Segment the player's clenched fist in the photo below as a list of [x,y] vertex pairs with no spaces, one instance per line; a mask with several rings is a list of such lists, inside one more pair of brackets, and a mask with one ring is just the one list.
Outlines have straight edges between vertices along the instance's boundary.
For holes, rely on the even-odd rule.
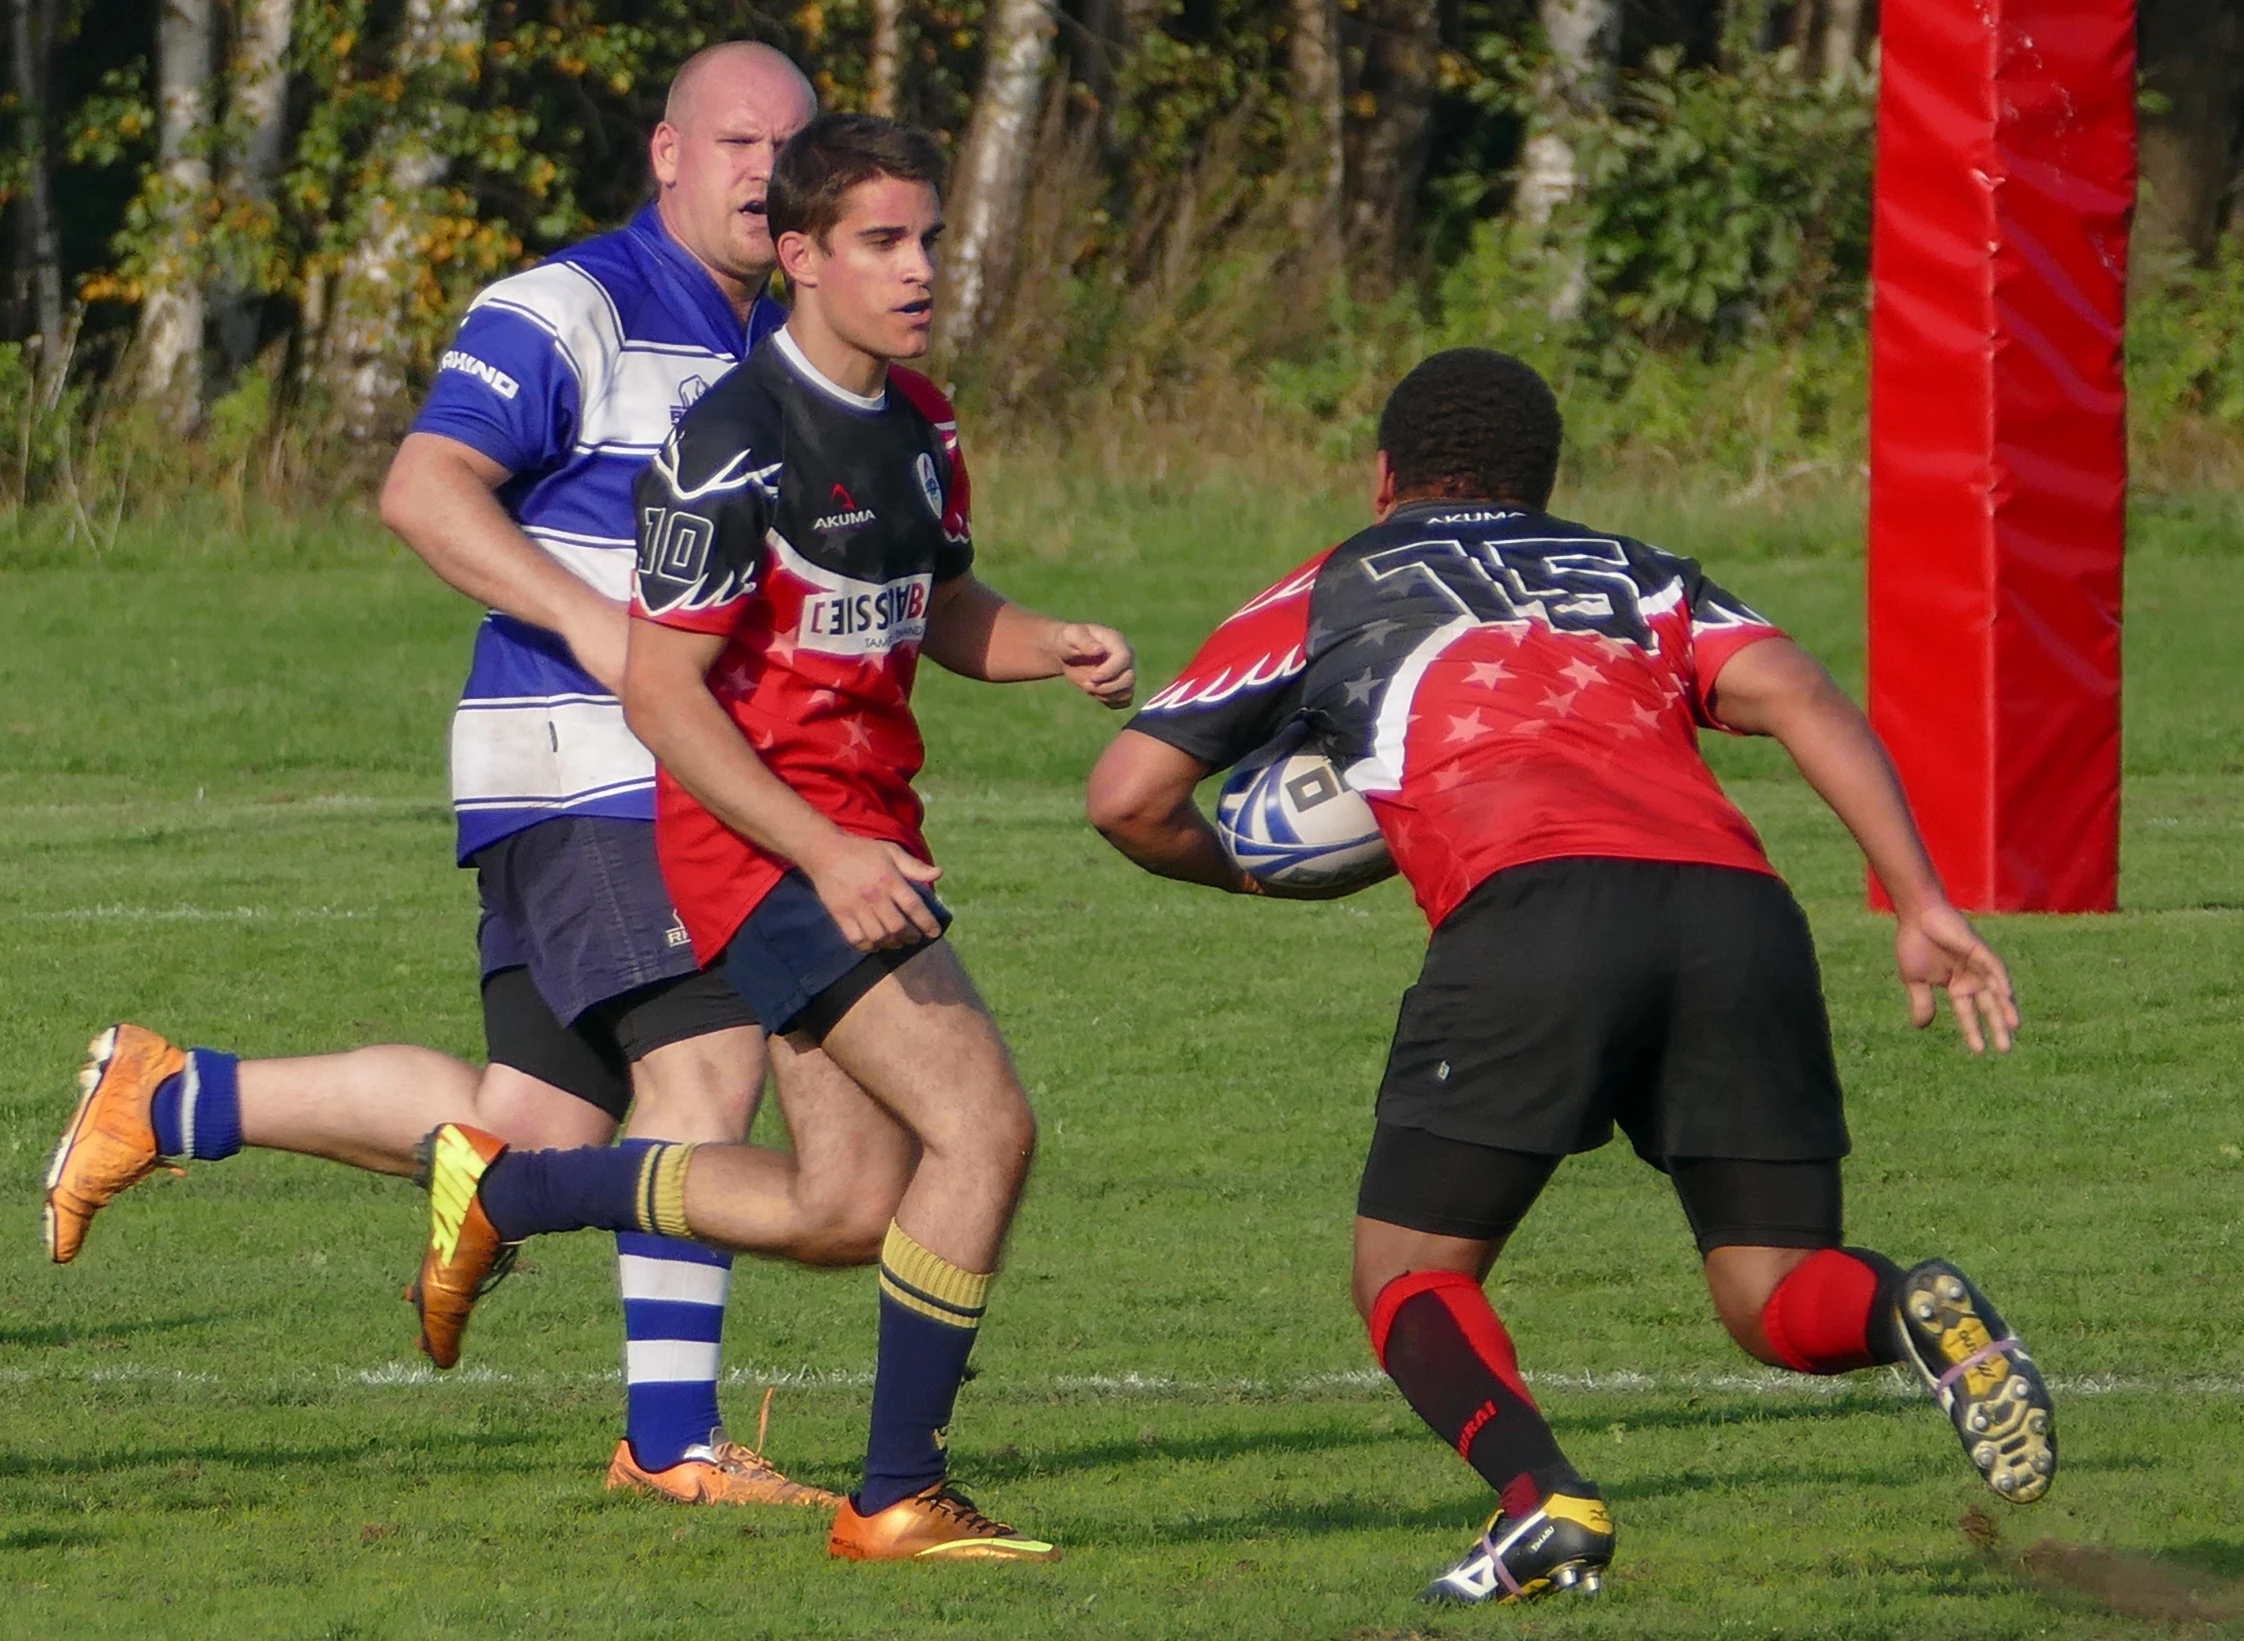
[[1052,660],[1059,674],[1109,709],[1128,707],[1134,695],[1135,673],[1134,654],[1127,640],[1115,629],[1091,623],[1056,623],[1051,633]]
[[844,937],[857,949],[867,951],[909,945],[939,937],[943,929],[917,887],[936,882],[942,869],[921,860],[894,843],[841,834],[838,841],[814,864],[804,861],[802,868]]

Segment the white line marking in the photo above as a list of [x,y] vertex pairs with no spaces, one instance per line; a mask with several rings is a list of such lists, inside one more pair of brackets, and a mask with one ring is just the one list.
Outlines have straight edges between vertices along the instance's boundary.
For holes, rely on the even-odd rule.
[[[274,1375],[257,1381],[205,1372],[123,1365],[103,1368],[0,1369],[0,1385],[145,1383],[217,1387],[234,1394],[261,1383],[277,1389],[324,1377],[342,1388],[401,1389],[504,1386],[529,1392],[621,1385],[624,1376],[617,1369],[579,1373],[509,1372],[478,1365],[441,1373],[425,1362],[392,1361],[372,1367],[335,1366]],[[1148,1372],[986,1378],[979,1394],[1034,1397],[1058,1395],[1096,1400],[1178,1402],[1293,1398],[1351,1400],[1392,1394],[1383,1372],[1351,1368],[1288,1378],[1193,1379]],[[1527,1383],[1545,1394],[1654,1397],[1704,1393],[1825,1399],[1851,1395],[1898,1401],[1923,1400],[1924,1391],[1897,1368],[1824,1379],[1769,1370],[1651,1374],[1636,1372],[1527,1372]],[[2156,1378],[2096,1374],[2047,1376],[2057,1398],[2175,1394],[2200,1399],[2244,1399],[2244,1377],[2216,1375]],[[864,1391],[874,1382],[869,1370],[739,1365],[726,1369],[718,1382],[728,1388]]]

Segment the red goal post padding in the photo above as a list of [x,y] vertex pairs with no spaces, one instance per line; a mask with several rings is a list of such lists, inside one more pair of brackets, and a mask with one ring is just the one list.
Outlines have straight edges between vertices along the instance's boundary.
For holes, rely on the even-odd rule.
[[1874,208],[1868,634],[1871,719],[1892,754],[1951,898],[1980,911],[2102,911],[2115,906],[2117,868],[2120,595],[2126,473],[2121,355],[2127,239],[2135,182],[2134,0],[1886,0],[1880,9],[1881,71]]

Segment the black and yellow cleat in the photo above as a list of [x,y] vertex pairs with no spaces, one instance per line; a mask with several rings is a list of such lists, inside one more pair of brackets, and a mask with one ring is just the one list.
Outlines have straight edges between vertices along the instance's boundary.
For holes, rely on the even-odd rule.
[[1899,1304],[1899,1333],[1912,1365],[1957,1432],[1968,1456],[1997,1495],[2019,1505],[2041,1499],[2051,1484],[2058,1456],[2052,1397],[2026,1350],[1987,1300],[1953,1264],[1931,1259],[1912,1268],[1904,1277]]
[[1562,1593],[1597,1594],[1613,1555],[1616,1534],[1603,1501],[1553,1493],[1531,1514],[1514,1520],[1499,1512],[1467,1555],[1418,1594],[1419,1602],[1452,1604],[1514,1604]]

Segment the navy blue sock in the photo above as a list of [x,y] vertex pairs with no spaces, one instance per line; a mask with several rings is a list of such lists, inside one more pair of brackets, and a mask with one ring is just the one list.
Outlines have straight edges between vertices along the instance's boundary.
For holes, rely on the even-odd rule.
[[233,1156],[242,1146],[236,1056],[207,1048],[189,1049],[186,1068],[161,1082],[152,1098],[150,1114],[159,1153],[168,1158],[211,1161]]
[[879,1346],[864,1478],[853,1502],[860,1514],[871,1515],[946,1479],[945,1438],[984,1308],[990,1275],[965,1271],[925,1249],[891,1223],[881,1260]]
[[683,1179],[692,1145],[657,1142],[620,1148],[585,1148],[505,1152],[482,1176],[477,1196],[499,1237],[511,1242],[534,1235],[591,1228],[681,1237],[688,1235],[683,1210]]

